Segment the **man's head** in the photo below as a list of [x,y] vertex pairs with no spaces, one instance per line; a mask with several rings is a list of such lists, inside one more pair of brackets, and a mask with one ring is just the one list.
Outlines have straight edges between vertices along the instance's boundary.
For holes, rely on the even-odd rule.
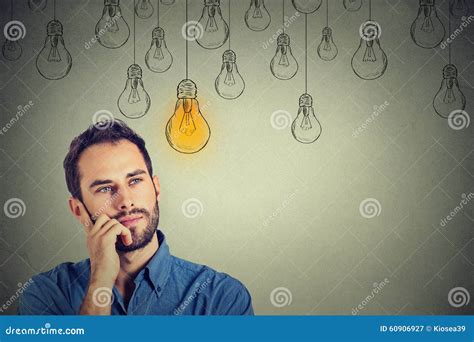
[[72,212],[79,220],[82,214],[80,210],[84,207],[93,223],[100,214],[105,214],[110,217],[118,220],[131,231],[133,243],[127,247],[122,243],[121,239],[117,239],[117,249],[126,252],[142,248],[152,240],[159,222],[159,197],[160,189],[158,177],[153,175],[152,164],[143,139],[138,135],[123,122],[118,120],[92,125],[72,141],[68,153],[65,158],[64,165],[67,187],[71,194],[69,204]]

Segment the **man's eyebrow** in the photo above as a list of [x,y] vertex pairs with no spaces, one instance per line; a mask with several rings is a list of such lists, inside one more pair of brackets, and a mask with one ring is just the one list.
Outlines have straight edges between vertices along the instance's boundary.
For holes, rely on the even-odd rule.
[[[105,179],[107,180],[96,180],[91,183],[89,187],[90,188],[97,187],[95,186],[101,185],[113,183],[113,181],[109,179]],[[146,171],[141,169],[140,169],[135,170],[135,171],[127,173],[126,178],[128,178],[136,176],[142,174],[146,174]]]
[[140,169],[138,169],[132,172],[128,173],[127,172],[126,178],[128,178],[136,176],[141,174],[145,174],[146,172],[147,171]]
[[108,179],[106,180],[96,180],[91,183],[89,187],[89,188],[93,188],[99,185],[109,184],[112,183],[112,180],[108,180]]

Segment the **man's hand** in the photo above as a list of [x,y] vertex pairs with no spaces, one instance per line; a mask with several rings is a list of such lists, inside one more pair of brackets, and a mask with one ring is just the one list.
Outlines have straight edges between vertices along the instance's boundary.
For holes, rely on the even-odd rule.
[[87,245],[89,253],[91,266],[91,270],[88,290],[80,310],[80,314],[87,314],[96,315],[101,314],[110,315],[112,300],[109,301],[111,305],[104,305],[103,293],[108,293],[112,296],[112,289],[120,269],[120,260],[115,245],[118,235],[122,239],[123,243],[128,246],[132,243],[131,232],[116,219],[110,219],[106,214],[101,214],[96,220],[95,224],[93,224],[84,206],[80,202],[81,217],[81,221],[87,237]]

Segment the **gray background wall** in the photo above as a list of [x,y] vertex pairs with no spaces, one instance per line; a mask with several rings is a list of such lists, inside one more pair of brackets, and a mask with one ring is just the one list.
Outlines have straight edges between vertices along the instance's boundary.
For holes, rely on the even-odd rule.
[[[14,117],[18,107],[32,101],[34,105],[1,136],[0,205],[15,197],[25,202],[24,215],[14,219],[0,214],[0,304],[6,303],[31,276],[67,261],[76,261],[88,257],[82,229],[69,212],[62,163],[71,139],[91,124],[92,115],[99,110],[109,110],[144,137],[162,185],[161,224],[175,255],[222,270],[241,280],[252,293],[256,314],[349,314],[387,278],[386,285],[365,304],[358,314],[473,314],[473,301],[457,309],[448,303],[448,291],[461,286],[474,295],[473,201],[469,202],[444,228],[440,223],[474,188],[473,124],[457,131],[434,113],[431,102],[440,85],[442,68],[447,62],[447,50],[418,48],[410,38],[409,27],[416,16],[418,0],[373,1],[373,17],[382,27],[381,43],[390,61],[386,74],[376,81],[363,81],[354,75],[349,62],[359,43],[359,26],[367,17],[367,6],[355,13],[345,12],[341,1],[330,1],[330,23],[340,53],[333,62],[322,62],[315,53],[325,21],[324,7],[308,17],[309,34],[309,93],[313,95],[315,110],[324,130],[317,143],[304,145],[294,141],[289,127],[278,131],[271,124],[272,112],[285,111],[296,117],[299,96],[304,92],[304,15],[287,28],[300,69],[295,79],[281,82],[272,76],[268,67],[276,46],[263,47],[281,26],[281,1],[265,1],[273,20],[265,32],[251,32],[242,19],[250,1],[232,1],[232,43],[247,89],[235,102],[222,99],[213,90],[214,79],[219,73],[223,48],[209,51],[190,43],[190,77],[197,83],[199,100],[213,133],[206,149],[195,155],[181,155],[170,148],[163,132],[176,100],[176,86],[184,76],[184,41],[180,31],[184,21],[184,1],[177,0],[174,6],[161,6],[161,25],[165,28],[167,43],[175,62],[166,74],[154,74],[145,67],[144,60],[156,19],[137,19],[137,57],[144,70],[143,80],[153,102],[150,112],[138,121],[124,118],[115,103],[125,84],[127,67],[132,63],[132,39],[121,49],[108,50],[96,43],[88,50],[83,45],[93,37],[95,24],[101,16],[103,1],[58,0],[57,14],[64,26],[64,39],[74,61],[69,76],[56,82],[43,79],[35,68],[35,56],[44,42],[46,25],[52,15],[52,0],[43,13],[32,13],[24,1],[15,1],[15,17],[26,25],[22,57],[14,63],[1,58],[0,123],[3,127]],[[474,73],[473,23],[453,42],[453,59],[459,70],[459,82],[468,100],[467,113],[472,114]],[[359,204],[369,197],[379,201],[379,215],[371,219],[361,216]],[[184,216],[181,205],[192,197],[202,203],[202,211],[195,219]],[[389,105],[355,138],[352,133],[385,101]],[[199,19],[202,1],[190,0],[189,20]],[[120,1],[125,19],[132,24],[132,1]],[[9,19],[9,0],[0,0],[2,27]],[[440,17],[447,27],[447,1],[436,1]],[[278,296],[271,299],[272,290],[283,287],[287,301],[280,308]],[[18,302],[14,300],[3,313],[14,314]],[[288,16],[296,13],[290,1],[285,1]],[[222,1],[222,12],[227,14],[228,1]],[[453,28],[459,26],[460,20],[453,20]]]

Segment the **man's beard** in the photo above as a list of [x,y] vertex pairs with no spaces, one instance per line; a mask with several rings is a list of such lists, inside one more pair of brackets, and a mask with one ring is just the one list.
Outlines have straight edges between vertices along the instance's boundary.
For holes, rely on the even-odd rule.
[[119,220],[118,219],[125,216],[135,214],[141,214],[145,217],[143,218],[148,220],[148,223],[143,232],[138,232],[136,227],[132,227],[130,231],[132,238],[132,244],[128,245],[129,246],[125,245],[119,236],[116,243],[116,250],[123,252],[129,252],[137,250],[143,248],[150,243],[156,233],[157,228],[159,223],[159,208],[158,201],[156,201],[152,215],[148,210],[141,208],[135,208],[127,212],[122,212],[112,218]]

